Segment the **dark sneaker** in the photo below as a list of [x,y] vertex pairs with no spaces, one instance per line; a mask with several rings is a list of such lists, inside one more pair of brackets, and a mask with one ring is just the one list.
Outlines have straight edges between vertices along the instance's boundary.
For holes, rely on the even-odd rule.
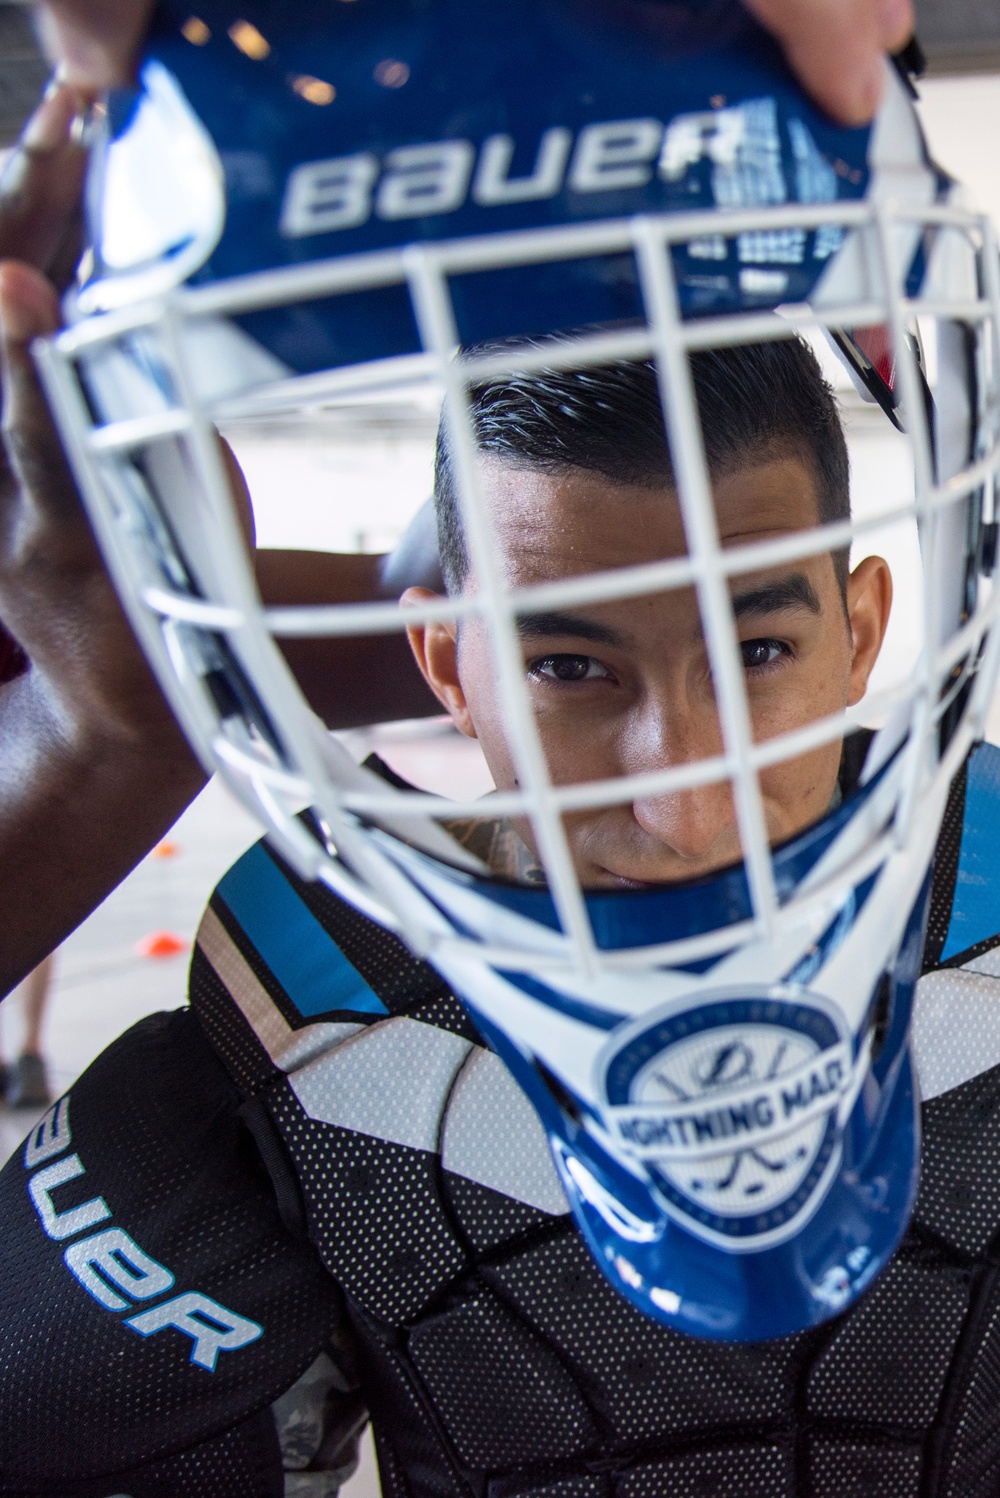
[[44,1061],[40,1055],[25,1053],[7,1069],[6,1101],[11,1108],[41,1107],[49,1103],[51,1098]]

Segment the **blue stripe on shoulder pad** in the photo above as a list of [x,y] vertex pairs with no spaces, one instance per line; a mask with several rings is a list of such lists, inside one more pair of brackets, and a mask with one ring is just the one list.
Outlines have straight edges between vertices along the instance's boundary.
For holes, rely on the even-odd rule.
[[309,1017],[337,1009],[384,1015],[389,1011],[297,894],[260,842],[255,844],[224,876],[216,890],[301,1014]]
[[940,958],[945,960],[1000,933],[1000,749],[990,744],[980,744],[971,754],[968,763],[966,797],[957,877],[950,924]]

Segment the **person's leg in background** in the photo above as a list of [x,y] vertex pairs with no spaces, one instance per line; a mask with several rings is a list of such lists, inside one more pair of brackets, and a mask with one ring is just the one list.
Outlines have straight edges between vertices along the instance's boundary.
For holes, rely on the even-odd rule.
[[22,1008],[24,1028],[20,1057],[6,1068],[6,1102],[13,1108],[42,1106],[51,1100],[45,1064],[41,1051],[41,1030],[44,1019],[45,1007],[54,970],[54,954],[50,954],[26,977],[15,992],[19,994]]

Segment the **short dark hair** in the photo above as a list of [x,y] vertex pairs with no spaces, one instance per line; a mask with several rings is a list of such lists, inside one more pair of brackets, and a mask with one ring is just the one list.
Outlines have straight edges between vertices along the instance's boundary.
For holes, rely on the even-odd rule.
[[[575,468],[603,475],[615,485],[673,486],[673,474],[653,363],[629,360],[589,368],[551,369],[498,377],[470,389],[471,416],[479,450],[514,466],[557,473]],[[690,361],[710,472],[720,476],[772,451],[790,450],[807,462],[815,479],[820,524],[850,517],[848,454],[836,401],[811,349],[797,336],[773,341],[693,352]],[[438,434],[435,468],[435,505],[441,567],[448,592],[459,592],[468,572],[468,558],[444,421]],[[846,548],[832,555],[841,594],[846,595],[848,554]],[[563,340],[538,339],[534,347]]]

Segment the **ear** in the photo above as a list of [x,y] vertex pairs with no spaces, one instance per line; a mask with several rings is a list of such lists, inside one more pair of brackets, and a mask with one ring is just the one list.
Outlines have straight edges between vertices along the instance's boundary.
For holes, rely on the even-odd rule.
[[869,677],[882,645],[890,614],[893,590],[890,570],[886,560],[877,556],[871,556],[864,559],[850,574],[847,585],[847,610],[852,642],[852,653],[848,702],[853,705],[860,701],[866,691]]
[[[441,703],[460,732],[471,738],[477,737],[459,677],[457,658],[457,621],[449,620],[407,626],[408,640],[418,667],[431,690]],[[442,595],[423,587],[410,587],[401,595],[400,603],[403,608],[441,600]]]

